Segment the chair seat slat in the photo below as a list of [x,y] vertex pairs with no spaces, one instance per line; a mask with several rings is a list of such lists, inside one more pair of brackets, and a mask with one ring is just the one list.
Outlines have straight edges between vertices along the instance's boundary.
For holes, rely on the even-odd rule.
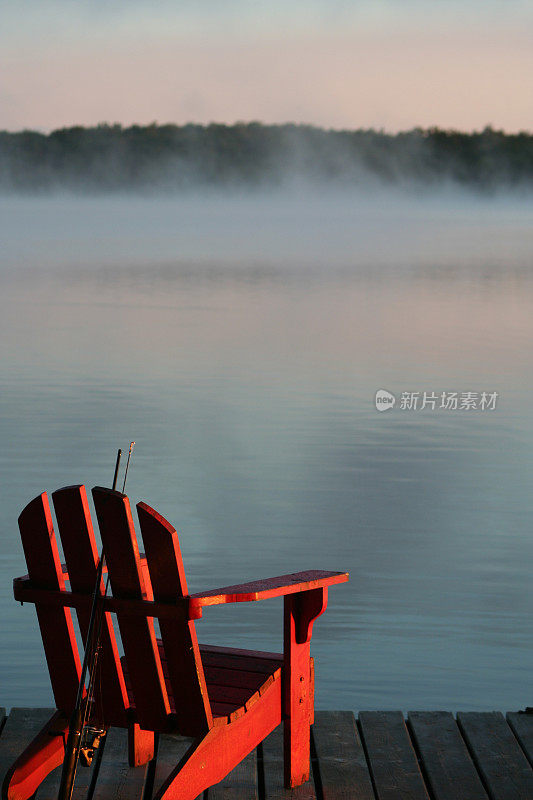
[[[271,660],[271,670],[264,672],[264,659],[259,655],[256,660],[262,665],[261,669],[251,670],[244,668],[227,669],[213,665],[206,670],[207,690],[213,717],[224,717],[229,722],[248,711],[259,699],[274,681],[281,679],[282,670],[277,659]],[[160,638],[157,641],[160,655],[172,713],[176,714],[176,709],[163,642]],[[221,664],[229,655],[234,662],[240,660],[244,661],[249,665],[253,658],[253,651],[241,651],[246,654],[241,660],[237,655],[239,651],[224,652],[226,648],[217,648],[219,652],[215,655]],[[128,690],[132,691],[126,664],[123,658],[124,669]]]
[[223,667],[230,670],[239,670],[257,673],[268,674],[274,671],[283,664],[283,656],[276,658],[264,658],[260,656],[256,657],[253,654],[240,656],[230,653],[218,652],[220,653],[206,652],[202,644],[200,646],[200,652],[204,668],[211,666]]

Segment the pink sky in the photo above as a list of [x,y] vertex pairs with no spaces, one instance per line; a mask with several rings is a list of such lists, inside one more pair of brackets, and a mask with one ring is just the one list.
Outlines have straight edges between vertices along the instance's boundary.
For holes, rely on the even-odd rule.
[[[62,0],[50,4],[57,14],[31,20],[31,24],[18,26],[14,2],[0,44],[0,128],[14,130],[26,127],[45,130],[74,124],[176,122],[228,122],[258,120],[270,123],[296,121],[338,128],[375,127],[396,130],[435,125],[470,130],[490,125],[510,131],[533,130],[533,58],[528,13],[518,14],[519,3],[508,3],[509,14],[499,19],[490,1],[487,6],[465,0],[468,15],[452,0],[445,16],[423,16],[423,3],[407,0],[404,8],[419,9],[409,17],[401,14],[393,0],[383,3],[383,14],[356,18],[342,13],[332,19],[315,16],[306,24],[269,12],[261,19],[247,17],[239,29],[235,1],[227,18],[204,9],[203,15],[178,19],[168,6],[168,26],[163,12],[154,18],[141,1],[116,16],[59,14]],[[27,12],[32,0],[22,0]]]

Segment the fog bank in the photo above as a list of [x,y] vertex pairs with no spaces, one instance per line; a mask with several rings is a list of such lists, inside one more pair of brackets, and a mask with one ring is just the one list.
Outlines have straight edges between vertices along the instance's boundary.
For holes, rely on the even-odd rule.
[[54,131],[48,135],[33,131],[14,133],[0,132],[0,191],[21,193],[67,191],[84,194],[127,191],[146,194],[191,192],[199,188],[272,189],[300,187],[358,189],[388,187],[433,188],[451,184],[486,193],[507,190],[530,191],[533,186],[533,134],[523,133],[510,135],[490,128],[472,133],[436,129],[417,129],[393,135],[374,130],[337,131],[302,125],[265,125],[258,123],[241,123],[233,125],[156,125],[123,127],[103,124],[93,128],[73,127]]

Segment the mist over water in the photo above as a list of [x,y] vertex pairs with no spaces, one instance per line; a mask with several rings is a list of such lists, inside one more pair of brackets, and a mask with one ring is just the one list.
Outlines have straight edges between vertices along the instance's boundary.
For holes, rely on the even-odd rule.
[[[188,196],[1,197],[0,201],[1,281],[0,309],[2,374],[1,411],[0,601],[5,624],[0,662],[1,705],[41,705],[53,702],[33,607],[13,601],[11,579],[26,572],[16,521],[23,506],[39,492],[78,482],[91,486],[111,483],[116,448],[137,441],[127,484],[131,501],[146,500],[178,528],[190,591],[310,568],[350,570],[350,584],[331,589],[329,611],[314,625],[318,708],[382,708],[517,709],[529,704],[533,654],[531,621],[533,390],[531,344],[533,329],[533,201],[514,195],[481,198],[451,189],[437,193],[368,189],[364,191],[192,193]],[[281,647],[281,605],[273,602],[207,610],[197,626],[199,640],[269,650]],[[373,397],[380,387],[400,396],[402,392],[498,392],[495,411],[400,410],[377,413]]]
[[325,274],[340,271],[368,270],[369,274],[383,267],[394,270],[427,267],[432,271],[444,265],[454,269],[475,265],[489,268],[495,264],[528,262],[531,244],[530,224],[533,200],[515,193],[485,198],[451,188],[440,192],[378,189],[371,185],[360,191],[334,191],[325,184],[320,194],[303,187],[292,191],[195,193],[179,196],[102,195],[85,198],[70,194],[28,198],[15,195],[0,197],[3,271],[97,268],[168,268],[172,272],[190,268],[201,271],[210,266],[219,269],[243,269],[318,270]]

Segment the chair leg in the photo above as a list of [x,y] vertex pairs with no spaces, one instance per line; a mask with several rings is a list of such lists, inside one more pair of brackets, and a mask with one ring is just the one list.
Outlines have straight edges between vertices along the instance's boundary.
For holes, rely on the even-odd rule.
[[212,727],[203,738],[194,740],[188,751],[154,796],[153,800],[193,800],[206,789],[220,781],[256,747],[281,721],[281,682],[279,679],[273,682],[261,697],[243,716],[228,724]]
[[128,729],[128,758],[129,766],[134,767],[143,765],[153,759],[154,753],[154,732],[142,729],[137,723],[131,723]]
[[308,780],[310,773],[310,726],[314,717],[314,670],[310,655],[310,642],[313,622],[327,607],[327,589],[319,589],[285,596],[284,603],[284,650],[285,668],[284,691],[284,782],[286,788],[295,788]]
[[46,776],[63,762],[66,742],[69,729],[69,720],[62,712],[57,711],[18,758],[6,774],[2,787],[2,800],[28,800],[35,792]]
[[308,780],[310,775],[310,728],[313,709],[313,701],[309,652],[309,644],[302,646],[304,652],[297,654],[302,657],[297,659],[301,666],[292,674],[293,682],[290,676],[286,674],[285,680],[287,684],[293,683],[287,702],[289,711],[284,720],[284,783],[286,788],[295,788]]

